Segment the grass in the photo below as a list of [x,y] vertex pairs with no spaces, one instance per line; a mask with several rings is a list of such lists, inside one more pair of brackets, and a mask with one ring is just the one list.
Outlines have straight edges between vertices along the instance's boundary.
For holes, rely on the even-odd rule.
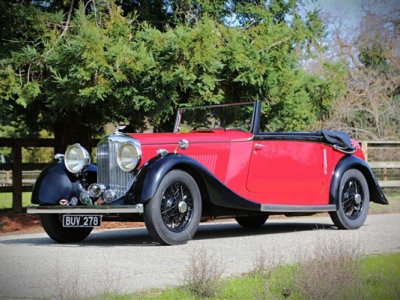
[[373,296],[378,300],[378,296],[382,299],[400,299],[400,253],[393,253],[389,254],[385,254],[367,257],[364,262],[364,270],[366,275],[365,278],[365,289],[369,299],[374,299]]
[[[58,265],[55,266],[54,282],[54,294],[58,299],[117,300],[133,299],[150,300],[178,300],[182,299],[191,300],[243,299],[250,300],[266,299],[283,300],[311,300],[315,299],[344,300],[350,299],[355,300],[400,299],[400,252],[366,256],[362,255],[359,241],[348,241],[339,235],[325,237],[321,235],[313,245],[307,245],[305,249],[298,249],[296,263],[282,263],[275,251],[267,252],[260,247],[255,251],[253,259],[253,266],[247,273],[237,277],[225,278],[221,275],[226,266],[222,256],[213,249],[198,246],[193,249],[185,267],[186,271],[181,279],[181,286],[163,289],[152,289],[134,293],[118,294],[118,286],[107,286],[104,293],[96,296],[82,298],[77,296],[85,292],[84,282],[77,276],[73,282],[69,282],[67,290],[64,284],[66,282]],[[118,283],[120,278],[115,278],[114,282]],[[79,270],[73,273],[79,274]]]
[[[3,209],[11,209],[12,207],[12,193],[0,193],[0,210]],[[22,193],[22,207],[25,207],[31,204],[31,192],[26,192]]]
[[217,293],[217,292],[220,287],[220,280],[222,277],[224,271],[224,267],[221,255],[213,249],[207,249],[203,246],[199,246],[191,251],[182,280],[183,286],[185,290],[201,298],[203,297],[208,298]]
[[[343,262],[338,263],[337,258],[328,256],[323,259],[326,263],[316,268],[309,268],[310,264],[319,263],[318,259],[305,260],[295,264],[286,264],[273,267],[266,271],[255,273],[250,272],[244,276],[219,280],[219,289],[207,297],[197,295],[184,286],[162,290],[154,289],[136,293],[119,295],[115,293],[109,293],[86,299],[103,299],[114,300],[136,299],[149,300],[153,299],[162,300],[184,299],[193,300],[208,299],[212,300],[223,299],[243,299],[254,300],[263,299],[286,300],[327,299],[331,300],[338,299],[368,300],[383,299],[400,299],[400,260],[400,253],[383,254],[363,257],[347,252],[341,256],[346,258],[345,261],[355,267],[349,274],[345,273],[349,267],[342,271]],[[331,273],[323,270],[327,263]],[[317,277],[324,273],[321,277]]]
[[387,192],[385,194],[389,202],[389,205],[383,205],[371,202],[370,205],[370,213],[372,214],[377,213],[375,214],[384,213],[400,213],[400,194],[398,193],[393,193]]

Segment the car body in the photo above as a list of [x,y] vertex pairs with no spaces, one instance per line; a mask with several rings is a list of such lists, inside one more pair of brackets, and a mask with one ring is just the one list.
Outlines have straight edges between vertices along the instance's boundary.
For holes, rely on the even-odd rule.
[[32,206],[28,207],[27,212],[40,214],[43,227],[50,237],[59,243],[78,242],[86,238],[94,227],[105,221],[144,221],[151,236],[161,244],[169,245],[184,244],[193,237],[201,221],[218,218],[235,218],[242,227],[261,227],[270,215],[281,214],[288,216],[308,215],[328,211],[335,225],[342,229],[356,229],[363,225],[368,213],[370,201],[382,204],[389,204],[367,162],[358,143],[342,132],[323,130],[315,132],[263,132],[262,127],[262,101],[240,103],[178,108],[173,132],[167,133],[122,133],[120,127],[112,134],[99,141],[97,148],[97,165],[91,164],[88,152],[78,144],[70,145],[64,155],[55,155],[55,161],[42,171],[35,184],[32,194]]

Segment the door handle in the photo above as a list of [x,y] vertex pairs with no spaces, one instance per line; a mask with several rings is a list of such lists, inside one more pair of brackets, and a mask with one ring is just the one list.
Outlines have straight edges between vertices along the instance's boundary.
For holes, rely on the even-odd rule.
[[255,145],[255,149],[258,150],[259,150],[265,147],[265,145],[256,143]]

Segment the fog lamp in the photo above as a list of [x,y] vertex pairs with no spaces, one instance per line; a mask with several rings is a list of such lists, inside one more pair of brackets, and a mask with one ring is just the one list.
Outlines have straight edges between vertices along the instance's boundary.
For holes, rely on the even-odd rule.
[[108,203],[110,203],[116,200],[117,196],[116,197],[116,192],[110,189],[108,190],[106,190],[103,195],[103,200]]
[[92,197],[99,197],[103,194],[106,189],[106,186],[104,184],[92,183],[88,188],[89,195]]

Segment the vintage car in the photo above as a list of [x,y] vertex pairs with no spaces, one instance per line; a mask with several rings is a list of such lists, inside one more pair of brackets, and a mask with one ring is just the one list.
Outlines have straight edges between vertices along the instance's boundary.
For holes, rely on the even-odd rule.
[[93,228],[107,221],[144,221],[149,234],[162,245],[184,244],[195,235],[200,222],[218,218],[234,218],[242,227],[258,227],[263,225],[270,215],[281,214],[288,216],[309,215],[328,211],[333,222],[339,229],[356,229],[363,225],[368,213],[370,201],[382,204],[389,204],[367,162],[358,143],[342,132],[322,130],[315,132],[263,132],[262,101],[241,103],[178,108],[173,132],[167,133],[122,133],[120,127],[112,134],[99,141],[97,148],[97,165],[91,164],[89,152],[79,144],[70,145],[64,155],[56,153],[54,161],[42,171],[33,188],[31,204],[27,209],[28,213],[39,214],[44,230],[54,240],[61,243],[80,242],[90,234]]

